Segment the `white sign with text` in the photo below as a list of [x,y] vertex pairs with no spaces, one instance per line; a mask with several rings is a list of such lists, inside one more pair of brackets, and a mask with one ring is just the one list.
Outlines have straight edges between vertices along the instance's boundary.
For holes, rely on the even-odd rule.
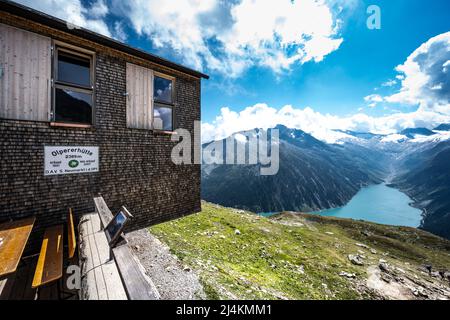
[[45,146],[44,149],[45,158],[44,175],[50,175],[73,174],[78,173],[99,172],[99,156],[98,147],[72,146]]

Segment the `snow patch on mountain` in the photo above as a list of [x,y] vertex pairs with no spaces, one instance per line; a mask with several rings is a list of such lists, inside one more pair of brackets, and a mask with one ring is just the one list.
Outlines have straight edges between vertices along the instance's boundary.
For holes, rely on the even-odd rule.
[[437,134],[431,136],[417,135],[413,138],[415,139],[411,139],[408,141],[415,143],[437,142],[443,141],[450,140],[450,132],[448,131],[433,131]]
[[384,137],[380,140],[380,142],[385,143],[391,142],[395,142],[397,143],[406,141],[408,139],[405,135],[399,134],[391,134]]

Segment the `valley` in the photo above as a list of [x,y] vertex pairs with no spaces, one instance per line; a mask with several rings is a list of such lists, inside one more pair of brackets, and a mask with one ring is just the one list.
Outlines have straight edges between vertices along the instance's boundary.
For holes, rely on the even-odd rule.
[[[223,205],[258,212],[273,212],[290,211],[315,212],[325,210],[336,210],[349,204],[353,197],[365,187],[386,183],[388,187],[397,189],[399,195],[404,193],[412,200],[414,208],[401,202],[400,210],[406,210],[413,222],[402,222],[403,226],[416,224],[419,216],[417,209],[423,210],[423,220],[419,227],[450,239],[450,196],[449,191],[450,173],[450,132],[445,130],[448,126],[442,125],[433,130],[421,128],[406,129],[394,134],[387,135],[336,130],[333,134],[338,138],[331,142],[322,141],[301,130],[278,125],[280,140],[280,154],[279,173],[274,176],[262,176],[258,174],[258,165],[223,166],[219,165],[202,165],[202,199]],[[352,218],[363,219],[371,214],[362,207],[360,212]],[[396,223],[393,211],[391,217],[374,221],[382,223]],[[258,129],[251,131],[238,133],[241,135],[258,134]],[[372,202],[374,210],[381,204]]]

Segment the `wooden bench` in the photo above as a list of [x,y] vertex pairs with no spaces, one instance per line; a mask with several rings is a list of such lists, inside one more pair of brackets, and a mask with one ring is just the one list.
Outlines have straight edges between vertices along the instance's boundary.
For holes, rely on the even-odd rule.
[[100,218],[102,226],[102,228],[106,227],[108,224],[113,218],[114,217],[112,213],[106,204],[105,199],[104,201],[103,197],[99,196],[94,198],[94,202],[96,211]]
[[63,274],[63,224],[47,228],[45,231],[40,253],[32,284],[32,288],[37,288],[41,286],[60,279]]
[[137,259],[128,246],[129,245],[121,245],[113,249],[113,254],[123,282],[127,295],[130,300],[159,300],[160,298],[158,291],[149,277],[145,274],[145,269]]
[[[32,284],[32,288],[36,288],[52,282],[61,279],[63,275],[63,225],[55,225],[57,226],[50,227],[45,230],[44,236]],[[76,245],[76,240],[74,226],[73,213],[71,208],[69,208],[69,213],[67,219],[68,245],[68,255],[69,259],[72,259],[75,253]]]
[[81,276],[82,274],[81,299],[119,299],[142,300],[152,300],[159,299],[159,293],[151,280],[145,273],[145,269],[134,255],[126,242],[125,236],[122,236],[122,240],[119,245],[114,248],[110,248],[103,228],[113,219],[113,215],[102,197],[95,197],[94,201],[96,212],[83,216],[80,225],[80,258],[82,261]]
[[127,300],[126,292],[121,280],[120,274],[115,262],[111,257],[109,245],[98,214],[95,212],[83,215],[80,220],[79,227],[79,256],[81,280],[80,300]]

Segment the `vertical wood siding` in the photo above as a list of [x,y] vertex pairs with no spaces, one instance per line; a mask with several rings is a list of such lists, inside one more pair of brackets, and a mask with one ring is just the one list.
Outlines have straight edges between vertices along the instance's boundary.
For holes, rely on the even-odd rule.
[[152,109],[153,101],[153,71],[149,69],[129,63],[127,63],[126,70],[126,83],[128,96],[127,97],[127,127],[132,128],[147,129],[151,129],[153,107]]
[[51,39],[29,32],[15,28],[0,23],[0,66],[2,70],[2,75],[0,79],[0,118],[23,120],[48,121],[51,104]]

